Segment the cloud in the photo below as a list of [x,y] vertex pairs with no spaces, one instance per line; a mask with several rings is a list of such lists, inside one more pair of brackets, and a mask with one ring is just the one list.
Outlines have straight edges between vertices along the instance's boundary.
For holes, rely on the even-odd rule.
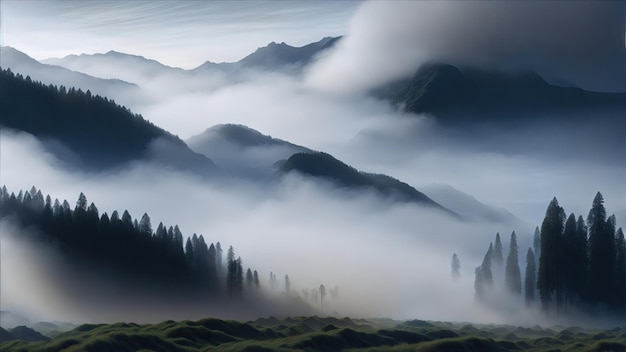
[[[168,225],[179,224],[186,235],[196,232],[211,242],[220,241],[224,246],[232,245],[243,259],[244,265],[258,270],[264,287],[271,270],[281,279],[288,273],[296,293],[325,284],[329,289],[337,285],[340,291],[339,298],[328,298],[326,309],[319,313],[358,316],[386,316],[398,318],[425,317],[435,319],[470,320],[492,315],[473,305],[472,286],[473,266],[480,261],[485,246],[496,231],[509,231],[501,225],[462,223],[414,205],[388,203],[367,192],[349,197],[328,185],[292,175],[275,184],[256,184],[234,180],[209,182],[177,172],[162,170],[139,164],[117,173],[86,174],[65,171],[56,167],[53,156],[42,154],[40,143],[25,135],[14,135],[4,132],[1,137],[2,150],[13,150],[2,157],[3,182],[14,191],[35,185],[54,198],[67,198],[71,202],[81,192],[85,192],[89,202],[95,202],[101,212],[127,209],[134,218],[148,211],[154,224],[162,221]],[[105,305],[99,308],[90,307],[87,300],[72,300],[73,295],[63,290],[73,286],[72,279],[81,275],[63,275],[63,285],[51,284],[54,290],[38,289],[32,292],[52,292],[49,296],[19,295],[20,290],[28,288],[14,275],[2,275],[3,307],[30,307],[47,318],[66,317],[83,321],[165,319],[168,313],[141,315],[141,307],[126,307],[127,302],[118,302],[119,311],[108,305],[106,291],[97,299]],[[34,257],[40,258],[24,272],[36,278],[46,274],[47,260],[57,261],[53,254],[37,256],[39,250],[20,244],[22,256],[12,258],[3,255],[3,274],[6,260]],[[456,251],[463,262],[463,281],[453,284],[450,280],[450,255]],[[62,266],[49,265],[55,275],[68,272]],[[453,309],[442,311],[433,303],[448,302]],[[233,317],[233,312],[213,312],[219,316]],[[17,261],[6,265],[14,268],[23,262]],[[182,310],[174,315],[179,319],[185,318]],[[102,284],[95,280],[91,286],[98,288]],[[529,241],[520,238],[520,246]],[[289,314],[289,309],[275,314]],[[24,162],[30,172],[24,173]],[[40,286],[51,283],[37,281]]]
[[328,91],[345,92],[366,90],[412,74],[421,64],[434,61],[454,64],[512,70],[534,70],[554,81],[579,85],[591,90],[607,90],[624,89],[625,65],[625,27],[626,5],[620,2],[548,1],[534,2],[506,1],[434,1],[370,1],[361,6],[351,21],[348,33],[333,52],[322,58],[309,72],[309,82],[314,86]]

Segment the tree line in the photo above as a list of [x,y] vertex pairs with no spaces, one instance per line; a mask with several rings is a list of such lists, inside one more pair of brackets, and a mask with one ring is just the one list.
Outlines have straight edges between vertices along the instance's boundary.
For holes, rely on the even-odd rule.
[[[527,250],[523,284],[519,265],[517,239],[515,232],[511,234],[509,250],[504,270],[505,287],[512,295],[521,296],[523,291],[525,302],[530,305],[538,300],[543,311],[552,314],[566,314],[574,309],[578,312],[586,312],[590,314],[607,311],[622,315],[626,314],[626,244],[622,228],[616,229],[615,215],[607,216],[602,194],[598,191],[586,219],[571,213],[568,217],[556,198],[549,203],[540,228],[536,227],[531,247]],[[494,287],[493,270],[501,267],[503,258],[501,239],[497,233],[494,245],[490,244],[481,264],[475,270],[475,296],[478,301],[486,301],[490,290]],[[458,275],[458,258],[455,253],[453,257],[453,276]]]
[[225,292],[231,297],[241,297],[245,291],[254,292],[260,288],[258,271],[249,268],[244,272],[242,258],[235,255],[234,247],[229,246],[225,264],[221,242],[208,244],[203,235],[192,234],[183,242],[184,236],[178,225],[166,226],[161,222],[154,230],[150,216],[146,213],[139,219],[133,219],[127,210],[121,214],[114,210],[110,216],[105,212],[100,214],[94,202],[89,204],[85,195],[81,192],[73,210],[68,201],[53,200],[34,187],[27,191],[20,191],[17,195],[3,186],[0,190],[0,219],[9,219],[26,230],[21,233],[29,239],[42,242],[57,248],[70,263],[118,282],[133,282],[148,288],[174,288],[183,291],[217,295]]
[[[144,119],[141,115],[132,113],[129,109],[118,104],[113,100],[72,87],[48,85],[32,80],[29,76],[25,77],[8,69],[0,69],[0,125],[13,129],[26,132],[40,139],[56,139],[68,147],[81,159],[79,164],[82,168],[98,170],[121,165],[129,161],[144,158],[147,144],[158,138],[163,138],[173,143],[183,145],[182,141],[175,136]],[[63,160],[64,154],[59,152],[57,156]],[[71,158],[65,161],[76,162]]]

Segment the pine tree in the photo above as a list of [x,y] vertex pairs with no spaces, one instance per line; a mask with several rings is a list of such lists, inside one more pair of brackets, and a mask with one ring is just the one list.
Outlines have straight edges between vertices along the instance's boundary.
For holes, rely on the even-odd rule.
[[475,299],[480,302],[484,299],[485,289],[484,287],[483,272],[482,268],[479,266],[475,268],[475,279],[474,283],[475,293]]
[[497,268],[501,268],[503,264],[503,249],[501,240],[499,232],[496,235],[494,249],[492,260],[493,264],[495,264]]
[[217,273],[216,258],[217,252],[215,247],[213,243],[210,244],[208,251],[208,258],[207,256],[208,264],[208,280],[211,285],[211,286],[215,286],[218,280],[216,279],[218,278]]
[[323,311],[323,301],[326,294],[326,289],[324,285],[322,283],[319,288],[320,298],[321,308]]
[[615,293],[615,306],[619,309],[623,311],[626,307],[626,243],[623,231],[621,227],[617,230],[616,237],[616,262]]
[[139,231],[140,231],[145,234],[151,236],[153,231],[152,229],[151,220],[147,213],[144,213],[139,223]]
[[521,295],[521,275],[519,266],[518,255],[518,251],[517,238],[514,230],[511,235],[509,250],[506,263],[505,272],[505,283],[508,291],[516,295]]
[[575,295],[575,288],[577,279],[583,272],[576,272],[575,270],[576,266],[574,253],[577,245],[577,226],[575,214],[571,213],[566,221],[562,237],[562,243],[559,254],[560,266],[562,269],[563,293],[564,303],[570,305]]
[[188,237],[186,241],[185,248],[185,254],[187,262],[190,267],[195,267],[194,249],[191,238]]
[[248,268],[246,272],[245,280],[246,282],[246,286],[249,290],[253,287],[254,283],[254,279],[253,274],[250,268]]
[[481,265],[482,275],[482,280],[483,286],[487,289],[493,288],[494,283],[493,278],[492,267],[493,245],[491,242],[488,250],[484,257]]
[[589,264],[589,247],[587,231],[587,227],[582,216],[579,216],[576,225],[576,238],[572,252],[572,272],[577,274],[577,276],[573,283],[574,292],[573,293],[576,298],[581,299],[585,299],[587,295],[588,270]]
[[455,280],[456,279],[460,278],[460,270],[461,264],[459,259],[456,253],[454,253],[452,257],[451,264],[452,276]]
[[218,274],[218,276],[223,277],[223,251],[220,242],[217,242],[215,246],[216,250],[216,270]]
[[613,285],[614,272],[616,258],[614,232],[612,232],[610,226],[607,222],[603,196],[599,191],[595,197],[587,219],[589,234],[589,289],[590,297],[597,302],[610,304],[611,300]]
[[550,203],[546,211],[546,214],[541,227],[541,241],[539,267],[537,284],[542,305],[543,311],[548,311],[555,297],[560,294],[559,279],[561,274],[559,264],[559,255],[561,238],[563,230],[565,215],[563,208],[559,206],[556,196]]
[[285,292],[288,293],[290,292],[291,285],[290,280],[288,275],[285,275]]
[[258,273],[255,269],[253,275],[254,276],[254,280],[255,288],[258,289],[260,288],[260,283]]
[[531,247],[530,249],[529,247],[526,258],[527,263],[525,273],[525,300],[526,304],[530,305],[535,299],[534,294],[536,282],[536,271],[535,262],[536,264],[535,256]]

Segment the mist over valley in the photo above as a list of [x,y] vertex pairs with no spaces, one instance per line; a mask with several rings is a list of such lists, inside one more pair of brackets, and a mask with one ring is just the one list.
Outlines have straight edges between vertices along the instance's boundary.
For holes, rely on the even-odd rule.
[[[69,19],[64,26],[27,4],[3,1],[7,34],[26,29],[21,21],[41,20],[73,46],[56,50],[32,36],[6,35],[0,54],[0,221],[1,258],[0,345],[10,350],[45,349],[64,335],[79,349],[99,350],[87,332],[93,329],[115,350],[110,331],[128,329],[160,339],[140,342],[135,348],[179,351],[243,347],[246,340],[270,350],[339,350],[404,345],[418,350],[453,341],[474,346],[470,350],[535,350],[571,346],[572,350],[595,350],[589,330],[579,331],[580,346],[562,337],[566,327],[597,330],[622,327],[626,306],[626,247],[622,229],[626,224],[626,105],[625,6],[617,2],[484,3],[341,1],[325,10],[320,3],[251,3],[266,14],[254,20],[249,7],[188,2],[149,4],[41,4]],[[207,32],[223,39],[225,51],[238,41],[248,52],[223,63],[209,45],[202,56],[197,53]],[[158,51],[151,30],[176,29],[177,15],[188,19],[184,41],[164,35]],[[625,347],[617,329],[600,341],[618,349]],[[314,14],[308,30],[292,23],[306,13]],[[119,31],[123,28],[140,41],[130,47]],[[114,324],[122,321],[140,326],[104,325],[75,327],[81,324]],[[508,332],[492,331],[488,324],[504,324]],[[341,342],[317,342],[316,333]],[[80,20],[80,13],[91,13],[91,25]],[[554,338],[543,346],[540,336]],[[181,60],[183,52],[195,62]],[[74,25],[77,35],[65,32]]]

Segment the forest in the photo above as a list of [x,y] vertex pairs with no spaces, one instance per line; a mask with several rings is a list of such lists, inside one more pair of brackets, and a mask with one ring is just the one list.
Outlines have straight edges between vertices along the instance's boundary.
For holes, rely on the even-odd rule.
[[23,228],[22,235],[33,241],[58,249],[71,264],[107,279],[117,282],[131,283],[145,289],[167,290],[182,293],[212,296],[219,296],[225,293],[232,298],[242,297],[244,291],[255,292],[261,287],[258,272],[250,268],[244,271],[242,259],[236,256],[232,245],[227,249],[225,261],[221,242],[208,243],[202,235],[194,234],[185,238],[178,225],[167,226],[160,222],[154,230],[149,214],[144,213],[140,219],[133,219],[127,210],[123,212],[113,211],[110,216],[106,212],[101,214],[94,203],[89,204],[85,195],[81,192],[73,210],[68,201],[53,200],[34,187],[27,191],[20,191],[17,195],[3,186],[0,190],[0,220],[9,220]]
[[[512,232],[506,262],[503,257],[503,249],[500,233],[496,234],[495,242],[490,243],[481,265],[475,268],[475,296],[478,302],[489,304],[490,292],[494,290],[494,271],[504,269],[504,286],[511,295],[522,297],[527,305],[532,305],[538,302],[545,313],[552,316],[567,316],[573,313],[583,313],[590,316],[608,315],[626,316],[626,244],[622,227],[616,229],[615,215],[607,216],[603,195],[598,191],[586,219],[571,213],[568,217],[556,198],[549,203],[542,224],[535,229],[532,248],[527,249],[523,286],[518,256],[519,251],[516,232]],[[453,275],[458,275],[459,263],[455,253],[452,262]]]

